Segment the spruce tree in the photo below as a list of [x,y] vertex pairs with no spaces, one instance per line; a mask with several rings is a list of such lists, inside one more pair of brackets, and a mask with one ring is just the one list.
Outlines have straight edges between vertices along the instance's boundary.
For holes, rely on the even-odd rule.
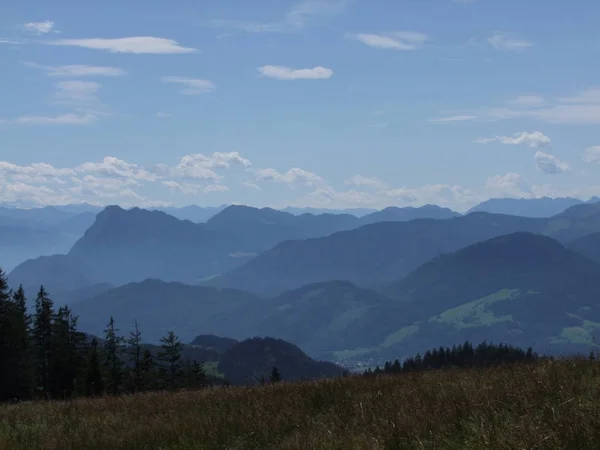
[[141,385],[140,390],[145,391],[150,391],[156,389],[158,384],[158,379],[157,368],[155,360],[150,350],[145,350],[142,356],[140,371],[141,375]]
[[22,286],[20,286],[13,294],[12,298],[14,318],[14,338],[13,347],[16,358],[16,373],[18,382],[16,387],[15,394],[16,398],[21,399],[28,399],[32,396],[34,384],[34,363],[32,351],[31,328],[31,318],[27,311],[27,300]]
[[274,366],[269,377],[269,381],[272,383],[276,383],[281,381],[281,375],[277,367],[275,366]]
[[10,400],[15,387],[14,384],[13,361],[11,345],[14,340],[12,328],[13,316],[13,311],[10,292],[4,272],[0,268],[0,401]]
[[140,390],[143,382],[142,377],[142,350],[141,343],[142,335],[137,321],[135,321],[134,330],[131,332],[127,341],[129,358],[132,366],[131,372],[132,389],[135,393]]
[[171,390],[175,390],[181,373],[182,364],[181,361],[181,353],[182,345],[178,338],[173,331],[169,331],[167,335],[161,339],[161,350],[158,355],[161,362],[162,363],[160,367],[161,378],[165,386]]
[[105,331],[104,354],[104,364],[106,379],[106,388],[107,392],[113,395],[118,395],[120,391],[123,379],[123,363],[120,357],[123,350],[123,338],[117,335],[118,329],[116,329],[112,315]]
[[36,380],[37,388],[45,395],[49,395],[51,390],[50,381],[50,365],[52,346],[52,320],[54,315],[53,302],[49,297],[43,286],[41,286],[36,298],[35,307],[35,316],[33,330],[34,346],[36,365]]
[[101,365],[100,361],[101,359],[100,351],[97,338],[94,337],[91,342],[88,348],[85,363],[85,367],[83,373],[83,391],[84,395],[91,397],[103,395],[104,390],[104,386]]

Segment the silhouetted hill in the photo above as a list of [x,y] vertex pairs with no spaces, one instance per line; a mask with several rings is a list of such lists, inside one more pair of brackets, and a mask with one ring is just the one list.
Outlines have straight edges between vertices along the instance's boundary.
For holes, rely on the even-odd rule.
[[525,217],[534,217],[541,218],[554,216],[564,211],[569,207],[583,203],[581,200],[573,198],[554,198],[545,197],[529,199],[523,198],[518,199],[514,198],[495,198],[487,200],[470,209],[467,213],[478,212],[486,212],[490,213],[515,215]]
[[232,347],[219,358],[219,371],[223,373],[226,379],[235,384],[256,384],[262,376],[267,380],[273,367],[277,366],[283,381],[343,376],[345,370],[333,363],[316,361],[307,356],[300,348],[283,340],[270,338],[260,338],[256,337],[244,341]]
[[70,305],[74,314],[79,315],[79,327],[82,331],[101,335],[106,325],[108,318],[112,315],[123,333],[129,331],[137,319],[144,334],[144,342],[156,342],[170,330],[175,330],[183,342],[189,342],[200,333],[232,337],[237,339],[252,336],[257,327],[256,322],[259,318],[253,319],[254,311],[262,311],[262,300],[255,295],[235,290],[192,286],[174,282],[169,283],[158,280],[146,280],[139,283],[132,283],[112,289],[97,296]]
[[367,215],[362,218],[361,222],[363,225],[371,223],[390,221],[407,221],[424,218],[435,219],[447,219],[460,216],[460,214],[449,209],[440,207],[436,205],[425,205],[421,207],[405,207],[401,208],[397,207],[388,207],[382,210]]
[[600,232],[598,233],[594,233],[577,239],[569,243],[569,247],[574,250],[578,252],[599,263],[600,263]]
[[231,338],[222,337],[214,335],[199,335],[192,340],[189,345],[198,347],[203,348],[214,351],[219,354],[223,353],[228,350],[235,345],[239,343],[239,341]]

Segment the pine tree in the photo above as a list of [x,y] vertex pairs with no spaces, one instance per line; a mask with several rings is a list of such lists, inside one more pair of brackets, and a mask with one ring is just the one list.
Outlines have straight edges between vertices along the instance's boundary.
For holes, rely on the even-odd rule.
[[140,368],[141,378],[141,383],[140,390],[145,391],[149,391],[157,389],[157,384],[158,379],[156,363],[154,357],[150,351],[151,350],[145,350],[142,356],[141,364]]
[[169,331],[167,335],[161,339],[161,352],[159,352],[159,359],[162,363],[160,367],[161,373],[161,378],[167,388],[173,390],[176,388],[181,371],[182,366],[181,361],[181,353],[182,345],[178,338],[173,331]]
[[54,315],[53,302],[49,297],[43,286],[41,286],[36,298],[35,309],[35,315],[33,331],[36,366],[36,380],[37,388],[45,395],[49,395],[51,390],[50,381],[50,363],[52,347],[52,320]]
[[14,338],[13,347],[16,358],[16,366],[17,384],[15,392],[15,397],[19,399],[28,399],[32,396],[34,384],[34,373],[31,334],[31,318],[27,311],[27,300],[22,285],[12,295],[14,319]]
[[132,367],[131,373],[132,377],[132,389],[135,393],[140,390],[143,384],[141,367],[142,363],[142,350],[141,343],[142,335],[137,321],[135,321],[134,327],[134,331],[130,332],[130,335],[127,341],[130,360]]
[[83,376],[84,383],[83,384],[83,394],[90,397],[97,396],[101,396],[104,391],[103,379],[100,361],[101,357],[97,338],[94,337],[91,342],[87,350],[85,365]]
[[107,392],[113,395],[118,395],[120,391],[123,379],[123,363],[120,356],[123,350],[123,338],[117,335],[118,329],[116,329],[112,315],[105,331],[104,354],[104,363],[106,378],[106,386]]
[[202,387],[206,385],[206,374],[204,369],[202,365],[195,361],[191,361],[189,356],[183,368],[185,384],[185,388],[198,388]]
[[274,366],[269,377],[269,381],[272,383],[276,383],[281,381],[281,376],[279,371],[277,367],[275,366]]
[[4,272],[0,268],[0,401],[10,400],[15,387],[13,367],[14,361],[13,361],[11,345],[14,340],[12,329],[13,315],[13,311],[10,293]]

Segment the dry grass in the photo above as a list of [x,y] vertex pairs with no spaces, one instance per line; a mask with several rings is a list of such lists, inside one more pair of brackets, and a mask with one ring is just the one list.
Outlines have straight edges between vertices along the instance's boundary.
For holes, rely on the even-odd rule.
[[586,361],[564,361],[484,370],[456,370],[367,379],[357,378],[250,388],[219,388],[197,392],[163,393],[93,400],[83,399],[65,403],[35,403],[0,407],[0,449],[58,449],[62,450],[111,449],[356,449],[600,449],[600,364]]

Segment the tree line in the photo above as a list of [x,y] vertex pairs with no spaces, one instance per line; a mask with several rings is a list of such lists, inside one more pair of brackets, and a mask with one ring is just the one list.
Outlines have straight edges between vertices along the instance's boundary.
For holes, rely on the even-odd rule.
[[401,364],[399,360],[385,362],[384,368],[377,367],[373,370],[369,368],[364,372],[365,376],[384,374],[393,374],[452,368],[465,368],[488,367],[519,362],[530,362],[537,361],[540,357],[530,347],[526,350],[509,345],[501,344],[496,345],[484,342],[475,347],[467,340],[465,343],[451,348],[447,347],[441,347],[427,351],[422,355],[418,354],[414,357],[407,358]]
[[162,340],[157,352],[142,344],[142,335],[138,323],[126,338],[119,335],[114,320],[110,318],[105,331],[103,340],[84,334],[77,329],[77,319],[66,305],[57,309],[42,285],[38,291],[33,312],[28,311],[26,294],[21,286],[15,291],[9,289],[4,272],[0,268],[0,401],[22,401],[34,399],[63,399],[81,396],[117,395],[145,391],[204,387],[211,381],[198,361],[182,358],[182,344],[177,336],[171,330]]

